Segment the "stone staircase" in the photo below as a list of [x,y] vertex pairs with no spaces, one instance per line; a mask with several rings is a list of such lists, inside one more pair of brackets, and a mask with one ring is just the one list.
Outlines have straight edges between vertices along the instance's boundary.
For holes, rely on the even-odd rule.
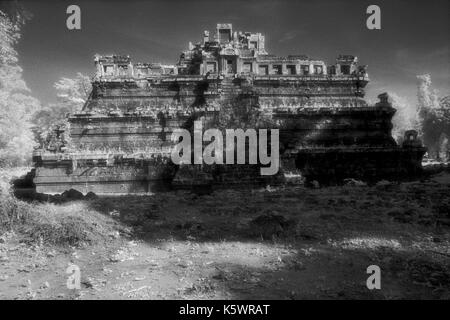
[[236,95],[242,92],[241,88],[233,83],[234,78],[224,78],[221,83],[221,85],[222,93],[221,91],[222,96],[225,96]]

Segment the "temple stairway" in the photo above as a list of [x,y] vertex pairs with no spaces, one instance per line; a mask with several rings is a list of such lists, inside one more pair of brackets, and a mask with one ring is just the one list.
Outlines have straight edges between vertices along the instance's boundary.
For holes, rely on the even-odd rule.
[[227,77],[223,79],[221,83],[222,95],[226,97],[227,96],[233,95],[237,95],[242,92],[241,88],[233,83],[234,78],[228,77]]

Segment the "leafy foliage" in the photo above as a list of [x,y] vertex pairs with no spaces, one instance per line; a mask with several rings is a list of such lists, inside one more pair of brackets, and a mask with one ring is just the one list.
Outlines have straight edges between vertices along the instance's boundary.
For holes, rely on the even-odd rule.
[[392,100],[392,106],[397,110],[392,120],[393,126],[392,135],[395,140],[399,143],[403,141],[405,131],[410,130],[418,130],[419,126],[419,121],[418,116],[417,107],[408,103],[406,99],[394,93],[390,92],[389,96]]
[[57,92],[57,103],[52,103],[45,106],[35,113],[33,117],[35,136],[41,145],[43,145],[49,140],[52,133],[55,128],[66,124],[67,115],[75,113],[80,111],[86,101],[91,90],[91,85],[89,77],[77,72],[77,75],[73,78],[68,78],[64,77],[55,83],[54,86]]
[[445,98],[440,100],[436,91],[432,87],[431,78],[429,74],[417,76],[419,80],[418,95],[418,116],[421,126],[419,131],[424,143],[428,148],[428,153],[430,157],[440,159],[442,154],[449,151],[450,147],[448,141],[450,137],[450,109],[445,106]]
[[0,109],[2,112],[0,115],[0,166],[8,166],[21,164],[27,162],[31,157],[32,151],[34,144],[31,128],[31,115],[40,108],[39,101],[30,95],[30,91],[22,77],[23,70],[19,64],[18,55],[15,46],[20,38],[20,31],[22,26],[26,19],[20,10],[16,10],[12,17],[8,16],[5,12],[0,10]]

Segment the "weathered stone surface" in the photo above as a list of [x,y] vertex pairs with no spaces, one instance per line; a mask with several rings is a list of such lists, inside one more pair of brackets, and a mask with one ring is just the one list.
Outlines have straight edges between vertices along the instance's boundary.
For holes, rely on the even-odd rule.
[[[166,66],[159,64],[134,64],[129,56],[96,56],[97,72],[92,82],[93,90],[82,111],[68,118],[69,126],[63,134],[58,134],[58,146],[40,150],[34,156],[36,171],[34,181],[38,193],[61,193],[72,188],[84,193],[92,192],[99,194],[148,193],[172,188],[193,186],[228,187],[275,184],[285,182],[280,176],[287,172],[297,172],[309,181],[316,180],[320,184],[339,183],[348,178],[372,181],[407,177],[420,173],[422,155],[426,151],[415,142],[399,147],[391,136],[391,119],[395,112],[389,103],[388,95],[380,95],[380,102],[370,107],[363,98],[368,79],[365,67],[357,66],[357,58],[352,56],[339,56],[333,65],[301,55],[278,57],[266,54],[263,35],[249,33],[248,37],[223,36],[231,29],[231,25],[220,25],[221,37],[215,38],[205,37],[203,43],[182,53],[177,66]],[[171,140],[172,132],[181,127],[192,131],[194,121],[201,119],[208,128],[256,128],[279,129],[281,168],[278,175],[273,177],[261,177],[258,165],[204,165],[200,168],[188,165],[180,167],[171,163],[170,152],[176,142]]]

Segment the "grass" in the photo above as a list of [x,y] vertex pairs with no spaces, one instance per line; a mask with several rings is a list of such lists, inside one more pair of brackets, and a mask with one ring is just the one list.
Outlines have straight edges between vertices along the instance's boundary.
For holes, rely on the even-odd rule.
[[87,202],[79,201],[66,203],[61,205],[57,205],[49,203],[30,203],[22,201],[16,198],[11,194],[9,182],[21,170],[13,171],[8,171],[2,170],[0,173],[0,235],[8,231],[13,231],[21,235],[28,241],[63,246],[77,246],[89,243],[96,243],[108,239],[111,234],[117,231],[118,223],[109,217],[92,209],[90,209]]
[[[149,196],[113,196],[59,203],[38,202],[30,203],[21,201],[9,195],[7,179],[2,180],[7,189],[0,197],[0,234],[9,229],[29,242],[20,250],[7,253],[13,271],[39,262],[31,248],[35,244],[52,244],[62,248],[42,245],[39,250],[43,251],[42,269],[31,267],[27,276],[42,282],[42,274],[46,275],[51,283],[64,283],[55,271],[64,271],[68,262],[76,259],[84,273],[99,283],[106,279],[102,292],[86,288],[90,298],[199,298],[276,299],[331,298],[345,299],[362,298],[389,299],[407,298],[448,299],[450,295],[450,209],[450,174],[444,172],[421,181],[381,184],[373,186],[346,186],[311,189],[298,186],[245,190],[217,190],[205,196],[183,191],[159,193]],[[368,291],[365,285],[367,265],[381,266],[383,290],[379,292]],[[6,288],[11,288],[23,278],[23,272],[8,272],[5,268],[3,273],[11,277]],[[61,289],[51,288],[41,298],[58,296]],[[59,252],[50,259],[45,254],[50,248]],[[116,240],[117,232],[133,236],[131,242],[127,236]],[[16,247],[16,243],[5,241],[4,245]],[[73,258],[72,251],[79,252],[79,258]],[[16,293],[9,291],[7,297],[16,297]],[[81,248],[65,248],[90,244]]]

